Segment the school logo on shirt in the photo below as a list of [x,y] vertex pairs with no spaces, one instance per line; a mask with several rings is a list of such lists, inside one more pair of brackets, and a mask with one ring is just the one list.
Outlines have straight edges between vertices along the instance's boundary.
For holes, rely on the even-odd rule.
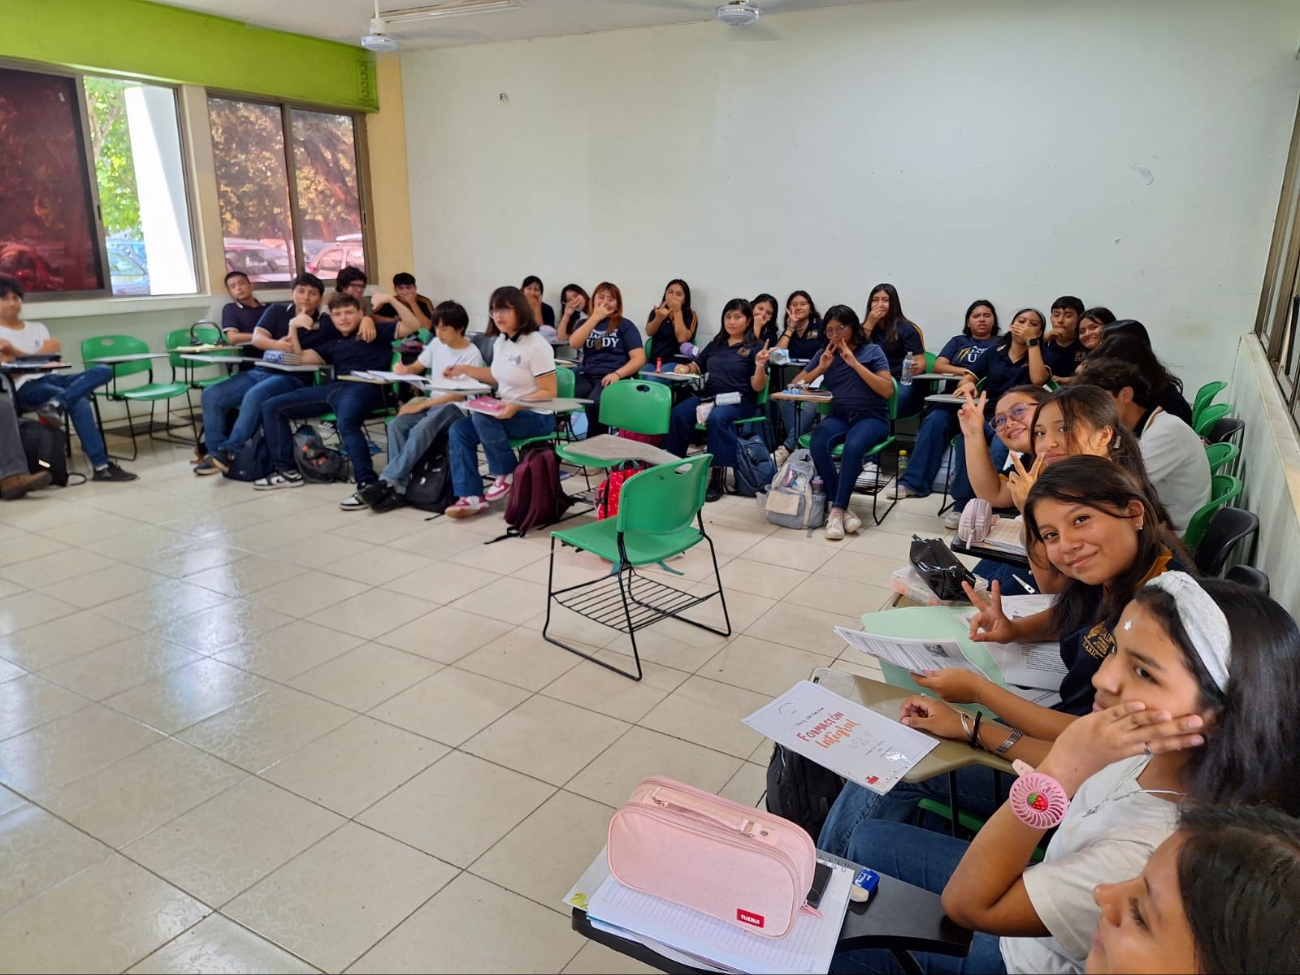
[[975,363],[983,354],[987,349],[983,347],[975,346],[971,346],[960,351],[957,355],[957,363],[969,365]]
[[736,349],[736,354],[741,357],[748,357],[751,353],[751,349],[747,347],[740,347]]
[[587,349],[616,349],[620,346],[618,332],[610,333],[593,334],[589,336],[586,345]]
[[510,352],[506,357],[507,364],[515,366],[521,366],[523,359],[523,352]]
[[1115,639],[1105,622],[1097,624],[1082,637],[1082,648],[1094,659],[1103,660],[1115,649]]

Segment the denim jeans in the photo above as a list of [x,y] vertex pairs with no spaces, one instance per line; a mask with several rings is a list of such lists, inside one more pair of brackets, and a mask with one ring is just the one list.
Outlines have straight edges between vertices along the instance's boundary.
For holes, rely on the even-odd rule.
[[786,400],[779,401],[780,414],[785,433],[783,444],[792,453],[798,446],[798,438],[805,434],[812,433],[815,425],[817,404],[811,402],[799,403]]
[[449,430],[449,439],[454,491],[458,497],[483,496],[484,483],[478,469],[477,448],[482,445],[490,474],[499,477],[513,473],[519,462],[509,444],[509,440],[545,436],[555,430],[555,415],[522,410],[510,418],[503,420],[480,413],[473,413],[456,422]]
[[[736,467],[738,452],[738,434],[734,425],[736,420],[753,418],[757,408],[752,400],[743,399],[740,404],[715,406],[707,419],[706,430],[707,451],[713,456],[712,466],[731,468]],[[684,458],[696,424],[696,409],[700,403],[699,397],[691,396],[673,408],[670,417],[670,427],[665,444],[666,451]]]
[[973,569],[976,574],[988,580],[991,589],[993,581],[999,581],[1001,596],[1030,594],[1030,590],[1026,588],[1026,584],[1035,585],[1035,581],[1030,568],[1017,568],[1004,563],[987,560],[980,560]]
[[445,404],[421,412],[396,416],[389,423],[387,432],[388,444],[388,461],[379,478],[391,485],[399,492],[404,493],[409,485],[411,472],[433,443],[439,431],[445,428],[445,411],[452,411],[459,419],[462,415],[458,407],[452,404]]
[[[263,420],[262,407],[270,398],[301,389],[308,381],[300,374],[282,373],[262,368],[255,368],[246,372],[239,373],[205,388],[201,396],[205,442],[210,454],[219,450],[236,453],[255,435]],[[226,431],[226,413],[232,409],[239,409],[238,418],[230,431]]]
[[107,365],[96,365],[82,373],[44,376],[29,380],[18,388],[17,404],[20,409],[29,410],[35,409],[51,401],[57,401],[67,409],[85,453],[95,469],[104,467],[109,459],[102,435],[96,422],[92,398],[93,390],[112,381],[113,369]]
[[[848,858],[881,873],[940,895],[969,846],[967,842],[950,836],[895,822],[869,821],[862,824],[854,831],[848,852]],[[998,936],[976,932],[965,958],[922,952],[913,953],[924,972],[951,975],[957,973],[1006,973]],[[883,948],[837,953],[832,960],[831,971],[837,973],[891,973],[901,971],[892,954]]]
[[[952,498],[954,511],[962,511],[967,503],[976,496],[968,477],[964,444],[959,444],[960,449],[954,450],[953,476],[950,494]],[[986,425],[985,436],[987,441],[991,441],[990,454],[994,469],[999,471],[1009,455],[1009,450],[1000,438],[994,437],[991,425]]]
[[590,399],[594,402],[583,406],[587,421],[587,436],[592,437],[608,433],[608,427],[598,421],[600,401],[604,388],[599,377],[590,376],[584,373],[579,373],[575,378],[575,394],[576,398]]
[[[832,507],[847,509],[858,476],[861,472],[867,452],[886,439],[889,432],[889,420],[876,416],[858,417],[836,413],[821,422],[812,433],[810,448],[817,471],[824,483],[827,497],[831,499]],[[844,443],[840,469],[837,474],[832,449],[839,442]]]
[[369,444],[363,425],[372,412],[383,404],[382,388],[372,384],[337,381],[303,388],[267,399],[262,406],[262,417],[268,449],[277,470],[295,470],[291,420],[314,418],[333,411],[336,417],[336,428],[343,442],[358,487],[362,487],[376,480]]
[[15,407],[6,399],[0,398],[0,479],[29,473],[26,454],[22,444],[20,429],[17,420],[18,416]]
[[935,404],[923,417],[907,470],[900,482],[918,497],[928,496],[931,492],[934,479],[942,463],[943,455],[955,433],[956,421],[956,409]]

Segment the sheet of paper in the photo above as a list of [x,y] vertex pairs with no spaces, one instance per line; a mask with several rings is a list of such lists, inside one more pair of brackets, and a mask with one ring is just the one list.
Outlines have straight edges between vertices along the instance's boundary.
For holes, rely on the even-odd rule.
[[989,643],[985,644],[1008,684],[1022,686],[1055,692],[1059,690],[1062,680],[1069,670],[1061,659],[1059,644],[1055,643],[1005,644]]
[[953,667],[969,670],[994,680],[994,678],[968,659],[957,640],[906,638],[878,635],[836,626],[835,631],[849,646],[914,673]]
[[445,377],[421,377],[428,388],[433,389],[451,391],[460,391],[485,390],[489,388],[486,384],[469,377],[444,378]]
[[980,545],[985,547],[1022,555],[1027,554],[1023,538],[1023,523],[1011,518],[999,518]]
[[811,760],[879,794],[885,794],[939,743],[936,739],[848,700],[805,679],[776,699],[742,720],[749,727]]

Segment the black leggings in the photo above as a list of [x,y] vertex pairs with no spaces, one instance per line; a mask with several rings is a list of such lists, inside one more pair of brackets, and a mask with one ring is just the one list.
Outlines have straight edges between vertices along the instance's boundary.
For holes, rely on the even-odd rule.
[[600,423],[598,419],[600,398],[604,388],[601,382],[601,377],[594,377],[584,373],[578,373],[575,378],[575,394],[576,398],[591,399],[593,403],[584,405],[588,427],[587,436],[591,437],[608,433],[608,427]]

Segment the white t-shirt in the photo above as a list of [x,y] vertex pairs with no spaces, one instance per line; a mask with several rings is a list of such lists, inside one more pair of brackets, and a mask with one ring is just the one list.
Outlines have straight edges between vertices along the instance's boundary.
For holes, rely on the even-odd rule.
[[1183,421],[1157,407],[1146,421],[1139,439],[1140,450],[1150,479],[1160,501],[1165,505],[1181,537],[1193,515],[1211,500],[1211,476],[1204,446],[1197,434]]
[[[484,363],[481,353],[472,342],[462,349],[453,349],[435,338],[428,343],[419,355],[418,362],[426,367],[426,376],[437,379],[442,378],[445,370],[453,365],[465,365],[473,367],[482,367]],[[441,391],[433,391],[434,396],[442,395]]]
[[1031,903],[1052,936],[1043,938],[1002,937],[999,944],[1008,973],[1047,973],[1051,975],[1082,973],[1101,912],[1093,900],[1094,886],[1133,878],[1140,874],[1151,853],[1176,830],[1178,805],[1165,797],[1144,792],[1136,781],[1150,760],[1141,756],[1112,764],[1085,781],[1072,800],[1065,817],[1047,849],[1044,861],[1027,869],[1022,877]]
[[531,332],[513,341],[504,335],[497,336],[494,343],[491,370],[497,384],[497,397],[503,400],[513,400],[536,394],[538,390],[537,378],[554,373],[556,369],[552,345],[538,332]]
[[[41,322],[26,321],[24,330],[15,330],[0,326],[0,338],[7,341],[21,354],[27,355],[39,353],[45,342],[51,338],[48,328]],[[32,379],[38,378],[39,374],[28,374],[13,377],[16,389]]]

